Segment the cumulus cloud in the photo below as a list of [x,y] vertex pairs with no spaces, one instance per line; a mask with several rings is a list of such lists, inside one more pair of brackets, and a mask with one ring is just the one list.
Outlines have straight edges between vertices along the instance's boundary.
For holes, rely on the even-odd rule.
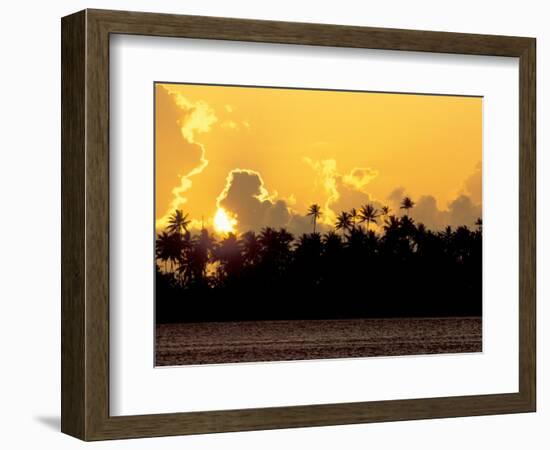
[[[312,231],[311,218],[297,213],[293,211],[286,200],[276,198],[276,193],[269,193],[259,172],[253,170],[236,168],[230,171],[227,176],[225,186],[217,199],[217,206],[223,208],[237,220],[237,229],[242,232],[250,230],[259,231],[264,227],[285,228],[293,234],[298,235]],[[324,232],[328,227],[320,226],[319,231]]]
[[[440,209],[435,198],[430,195],[423,195],[417,199],[414,207],[410,212],[410,216],[418,223],[423,223],[429,228],[435,230],[440,230],[449,225],[453,227],[464,225],[471,227],[474,225],[477,218],[481,217],[481,206],[474,203],[467,195],[460,195],[447,204],[446,208]],[[399,210],[397,208],[394,212]]]
[[[291,216],[289,221],[286,227],[290,232],[297,236],[307,233],[311,233],[313,231],[312,226],[312,218],[308,216],[299,214],[291,211]],[[316,231],[319,233],[323,233],[328,232],[331,228],[330,226],[324,223],[318,221],[316,227]]]
[[431,229],[441,229],[450,224],[446,223],[446,221],[448,214],[444,211],[439,210],[435,197],[428,195],[423,195],[416,202],[415,207],[411,210],[410,214],[418,223],[422,223]]
[[[326,228],[334,224],[336,215],[342,211],[348,211],[354,208],[359,208],[363,205],[369,203],[379,210],[387,204],[390,208],[393,214],[400,216],[403,212],[400,208],[401,202],[405,196],[410,196],[402,185],[391,191],[384,202],[379,201],[369,193],[369,183],[379,175],[375,169],[364,167],[357,167],[344,174],[338,172],[335,159],[319,160],[303,159],[316,172],[315,184],[325,192],[325,199],[322,209],[324,213],[320,221]],[[411,217],[418,223],[423,223],[429,228],[436,230],[441,229],[448,225],[455,227],[462,225],[473,226],[477,218],[481,217],[481,166],[479,165],[474,173],[463,183],[468,188],[465,194],[462,190],[452,201],[440,208],[435,197],[431,195],[423,195],[417,198],[413,198],[416,204],[410,212]],[[476,194],[480,200],[476,202]]]
[[[477,219],[480,218],[482,213],[481,204],[477,203],[469,196],[459,192],[456,198],[440,209],[435,197],[431,195],[423,195],[417,198],[413,198],[415,205],[409,214],[418,223],[424,223],[429,229],[439,230],[449,225],[453,227],[464,225],[472,227]],[[408,195],[404,187],[398,187],[389,194],[387,199],[393,211],[393,214],[399,215],[404,211],[400,210],[400,204],[404,197]]]
[[[201,100],[194,102],[187,99],[181,91],[179,85],[163,85],[164,92],[168,95],[179,110],[178,118],[176,122],[180,134],[179,139],[174,136],[162,145],[169,145],[175,148],[161,150],[165,153],[178,155],[191,151],[187,154],[192,156],[188,160],[188,165],[183,173],[178,175],[180,183],[172,189],[172,199],[164,216],[156,222],[158,226],[164,226],[167,219],[174,209],[178,209],[188,201],[184,195],[192,186],[192,177],[202,172],[208,165],[205,148],[197,139],[197,134],[208,132],[218,119],[213,109],[205,102]],[[164,120],[159,119],[159,123],[164,124]],[[162,173],[157,173],[157,176],[162,176]],[[163,95],[162,89],[159,95]]]
[[464,195],[460,195],[448,205],[449,215],[449,223],[454,226],[465,225],[472,226],[475,222],[482,214],[480,205],[474,204],[470,198]]
[[[481,205],[482,197],[482,184],[481,163],[477,163],[474,172],[467,177],[464,182],[456,197],[441,209],[439,207],[435,198],[430,195],[421,196],[416,202],[415,206],[411,212],[411,216],[418,222],[422,222],[431,229],[441,229],[449,225],[453,227],[464,225],[471,227],[474,225],[476,220],[482,216],[482,209]],[[405,195],[405,190],[400,190],[395,192],[395,199],[398,200]]]
[[371,203],[380,206],[367,192],[367,187],[370,182],[378,176],[378,171],[367,167],[358,167],[354,168],[348,173],[340,173],[337,168],[335,159],[315,160],[305,157],[304,162],[310,166],[315,172],[315,184],[324,190],[325,194],[325,201],[323,205],[324,214],[321,218],[320,222],[329,225],[334,224],[337,214],[344,210],[348,210],[354,207],[358,207],[366,203]]
[[465,195],[468,195],[474,203],[482,203],[482,166],[481,162],[478,162],[473,173],[468,176],[464,182],[463,190]]
[[389,202],[391,207],[394,211],[394,212],[398,209],[399,209],[401,202],[406,195],[406,192],[404,187],[398,187],[391,191],[390,194],[386,197]]
[[197,133],[203,133],[209,131],[211,127],[218,119],[213,109],[206,102],[201,100],[194,102],[187,99],[180,90],[179,85],[163,85],[163,88],[172,96],[175,103],[182,111],[182,115],[178,122],[181,128],[182,136],[188,141],[192,143],[196,142],[195,137]]
[[237,219],[239,231],[258,230],[265,226],[279,227],[286,226],[290,218],[290,214],[286,203],[281,200],[274,200],[265,187],[263,179],[258,172],[246,169],[234,169],[227,175],[225,187],[217,199],[217,206],[222,207]]
[[[237,229],[241,232],[250,230],[259,231],[264,227],[285,228],[295,235],[312,232],[312,218],[303,214],[299,214],[293,210],[288,199],[278,199],[276,193],[268,191],[259,172],[253,170],[236,168],[228,173],[225,186],[217,199],[217,206],[223,208],[237,220]],[[365,189],[361,190],[362,184],[344,182],[346,175],[360,180],[364,178],[364,174],[372,174],[370,170],[359,169],[343,175],[339,174],[332,162],[322,161],[313,165],[323,176],[320,181],[330,200],[317,227],[319,232],[327,232],[333,224],[325,219],[328,210],[333,214],[369,203],[379,210],[384,205],[370,196]],[[481,216],[481,207],[465,195],[459,195],[442,209],[438,206],[436,198],[430,195],[424,195],[415,199],[416,203],[410,214],[417,223],[423,223],[430,229],[439,230],[448,225],[455,227],[462,225],[473,226],[477,218]],[[399,205],[403,197],[407,195],[405,188],[399,186],[389,194],[387,199],[395,214],[400,215]]]
[[335,214],[331,207],[340,197],[338,186],[337,178],[341,178],[336,169],[336,162],[334,159],[320,160],[313,160],[305,156],[304,161],[314,170],[316,175],[315,180],[315,185],[322,188],[326,195],[326,199],[324,205],[322,205],[324,210],[320,222],[323,223],[333,223],[335,220]]
[[349,174],[343,175],[342,180],[344,184],[360,191],[364,191],[364,190],[371,181],[378,176],[378,171],[370,168],[353,168]]

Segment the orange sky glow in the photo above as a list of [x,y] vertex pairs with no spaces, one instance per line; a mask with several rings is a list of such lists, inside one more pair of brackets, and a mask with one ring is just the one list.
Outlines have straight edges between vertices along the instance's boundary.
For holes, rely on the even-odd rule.
[[435,229],[463,224],[472,227],[476,218],[481,216],[482,98],[468,97],[219,86],[156,83],[155,88],[155,163],[156,227],[162,229],[171,213],[177,208],[190,215],[191,229],[212,228],[220,232],[258,230],[265,226],[284,227],[297,234],[311,231],[310,218],[305,216],[310,204],[319,203],[322,213],[319,222],[321,231],[333,225],[336,214],[370,203],[377,207],[388,205],[394,214],[400,215],[399,202],[405,194],[417,203],[410,213],[413,219]]

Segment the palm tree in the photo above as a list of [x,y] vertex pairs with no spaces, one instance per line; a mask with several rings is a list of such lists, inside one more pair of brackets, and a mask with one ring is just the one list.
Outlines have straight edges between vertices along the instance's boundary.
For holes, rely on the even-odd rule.
[[184,215],[181,210],[176,210],[172,216],[170,216],[166,230],[171,233],[177,233],[182,234],[183,231],[187,232],[188,230],[187,228],[191,221],[188,218],[188,214]]
[[451,245],[453,237],[453,231],[451,227],[452,226],[446,226],[444,230],[439,232],[438,235],[443,245],[444,250],[448,253],[449,253],[451,249]]
[[156,238],[156,257],[165,263],[165,271],[168,271],[167,263],[170,263],[170,272],[173,268],[173,265],[181,260],[182,253],[185,247],[185,243],[180,234],[170,234],[163,232]]
[[265,252],[269,249],[275,246],[276,241],[277,237],[277,233],[276,230],[270,227],[263,227],[258,238],[258,242],[259,242],[263,251]]
[[240,242],[243,249],[243,253],[244,259],[247,264],[252,265],[256,264],[259,260],[261,252],[261,246],[258,237],[254,231],[248,231],[242,235]]
[[475,223],[475,224],[478,228],[479,231],[481,231],[482,227],[482,219],[480,218],[478,218]]
[[337,248],[341,248],[342,244],[342,240],[340,236],[333,231],[332,230],[328,232],[323,236],[322,241],[325,247],[325,251],[326,249]]
[[352,222],[352,228],[355,229],[355,227],[357,220],[359,217],[358,210],[357,212],[356,208],[352,208],[350,211],[350,218]]
[[359,216],[361,222],[367,222],[367,231],[369,230],[369,226],[371,222],[373,223],[377,223],[377,219],[380,215],[378,211],[375,207],[370,204],[365,204],[367,205],[362,206],[360,210]]
[[220,266],[218,269],[218,275],[222,282],[235,278],[241,270],[243,260],[240,246],[235,234],[230,232],[219,244],[214,251],[216,260],[220,261]]
[[401,219],[400,224],[400,228],[403,235],[410,237],[414,236],[417,230],[413,219],[408,216],[405,216]]
[[290,246],[293,240],[294,240],[294,236],[285,228],[280,228],[278,232],[278,240],[281,248],[285,251],[290,248]]
[[316,233],[316,224],[317,220],[321,215],[321,207],[317,204],[313,204],[309,207],[308,211],[307,216],[312,216],[313,228],[313,233]]
[[291,244],[294,239],[293,235],[283,228],[278,231],[270,227],[264,227],[260,232],[258,238],[258,242],[261,246],[261,250],[264,255],[280,255],[290,252]]
[[206,275],[208,261],[215,247],[216,242],[214,236],[209,233],[207,229],[202,228],[199,235],[193,238],[190,255],[189,262],[190,269],[192,274],[195,279],[204,279]]
[[337,220],[335,225],[335,229],[338,230],[342,230],[344,235],[346,231],[347,231],[351,229],[354,225],[351,218],[351,214],[344,211],[337,216]]
[[409,213],[409,210],[413,208],[415,206],[415,202],[413,202],[411,198],[407,196],[407,197],[404,198],[401,203],[400,209],[404,209],[406,210],[406,214],[408,217]]
[[269,279],[273,280],[278,278],[283,274],[289,263],[292,257],[292,247],[291,245],[294,240],[294,236],[283,228],[278,231],[270,227],[265,227],[261,230],[257,239],[260,246],[260,250],[259,261],[265,276]]
[[382,206],[381,210],[380,211],[380,215],[384,217],[384,219],[388,217],[391,210],[389,206]]
[[363,227],[359,226],[359,227],[352,229],[348,238],[347,246],[350,250],[355,251],[360,251],[364,246],[367,240],[367,233]]
[[304,267],[308,267],[310,270],[314,270],[313,268],[318,261],[317,258],[321,255],[323,247],[321,234],[316,233],[311,234],[304,234],[299,237],[296,246],[295,254],[297,258],[304,262]]
[[394,215],[389,215],[386,219],[384,223],[384,229],[386,233],[386,235],[389,233],[394,233],[398,231],[400,227],[400,219]]
[[167,233],[163,232],[158,235],[155,244],[155,250],[156,258],[164,263],[164,272],[168,272],[167,264],[169,259],[169,240],[170,236]]

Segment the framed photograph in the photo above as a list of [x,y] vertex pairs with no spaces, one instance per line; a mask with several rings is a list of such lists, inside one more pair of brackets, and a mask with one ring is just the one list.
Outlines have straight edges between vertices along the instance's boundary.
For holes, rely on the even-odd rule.
[[525,412],[536,411],[535,272],[535,38],[530,38],[97,10],[87,10],[62,18],[62,431],[85,440],[96,440]]

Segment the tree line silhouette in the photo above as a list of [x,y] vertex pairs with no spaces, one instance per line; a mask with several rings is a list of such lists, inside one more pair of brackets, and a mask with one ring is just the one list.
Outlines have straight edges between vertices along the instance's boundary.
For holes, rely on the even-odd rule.
[[[188,215],[178,210],[170,217],[168,225],[156,238],[156,322],[181,322],[296,319],[328,319],[374,317],[465,316],[481,316],[482,276],[482,222],[478,219],[473,230],[464,225],[453,229],[448,225],[443,231],[433,231],[414,221],[410,213],[416,204],[406,196],[401,203],[402,216],[392,215],[389,207],[376,208],[370,204],[337,215],[334,229],[320,234],[316,228],[323,209],[317,204],[311,205],[307,213],[312,223],[312,232],[295,237],[288,230],[265,227],[258,233],[248,231],[239,236],[231,232],[218,239],[204,227],[195,236],[190,233]],[[378,233],[371,229],[372,224],[378,225]]]

